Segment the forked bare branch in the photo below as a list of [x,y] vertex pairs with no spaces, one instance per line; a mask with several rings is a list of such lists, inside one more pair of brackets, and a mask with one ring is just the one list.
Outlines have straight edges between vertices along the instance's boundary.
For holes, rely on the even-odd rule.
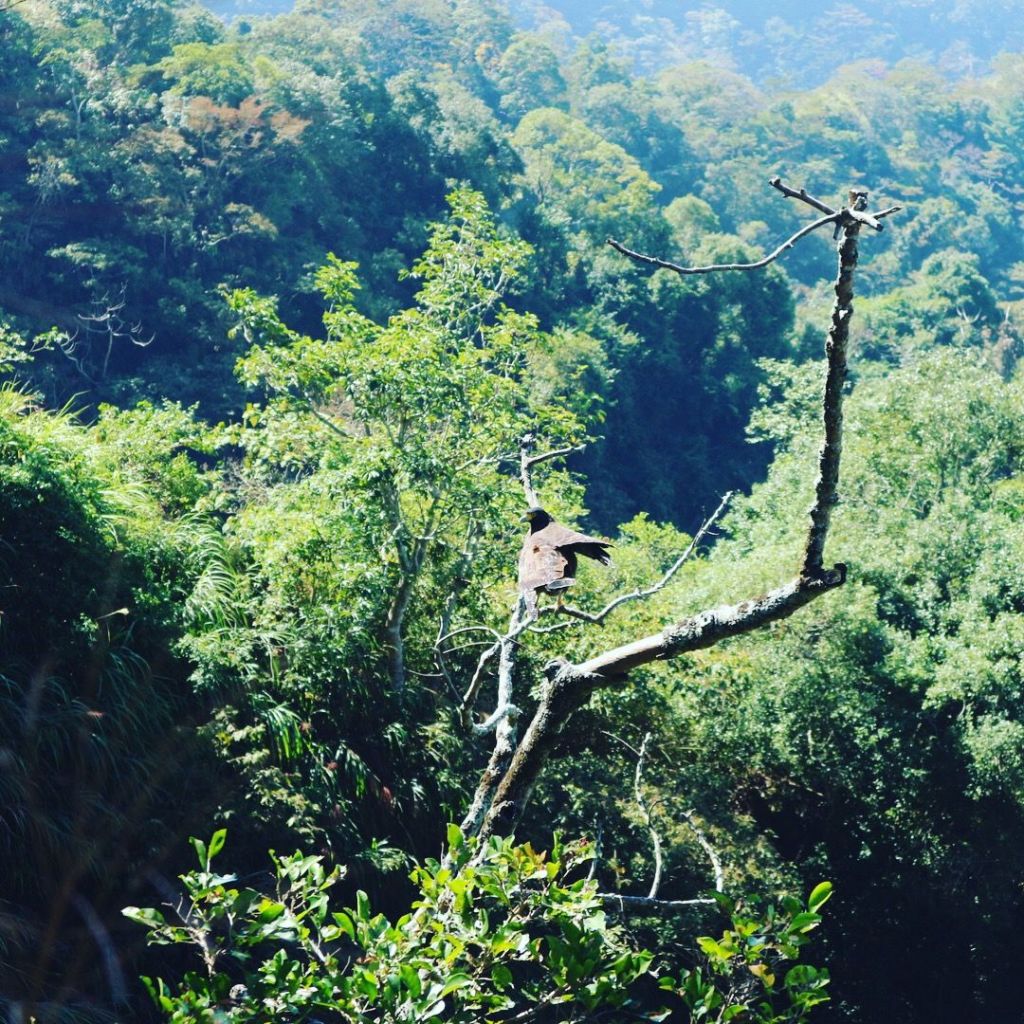
[[527,506],[531,508],[539,505],[539,500],[532,481],[532,471],[533,467],[556,458],[562,457],[585,450],[586,444],[567,446],[537,455],[531,455],[536,440],[534,434],[527,434],[521,439],[519,456],[520,460],[520,478],[523,488]]
[[838,211],[807,193],[805,189],[795,190],[784,184],[779,177],[770,179],[769,184],[788,198],[796,198],[825,215],[797,231],[770,253],[756,261],[744,263],[730,263],[699,266],[686,266],[633,250],[616,240],[609,237],[607,244],[634,261],[660,269],[669,270],[683,276],[698,275],[728,271],[741,271],[761,269],[774,262],[801,239],[828,224],[836,224],[837,238],[841,219],[852,220],[869,226],[878,232],[884,228],[880,220],[900,210],[900,206],[893,206],[872,214],[866,212],[855,197],[863,195],[866,202],[866,193],[850,192],[850,205]]

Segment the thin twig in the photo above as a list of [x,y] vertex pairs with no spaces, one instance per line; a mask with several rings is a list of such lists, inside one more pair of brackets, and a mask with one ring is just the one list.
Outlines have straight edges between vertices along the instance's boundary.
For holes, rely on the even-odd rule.
[[[459,710],[460,719],[465,727],[476,731],[488,732],[492,728],[474,727],[471,716],[474,705],[484,678],[484,670],[491,659],[514,643],[529,624],[529,618],[522,620],[514,612],[507,633],[498,637],[479,657],[475,671],[460,703]],[[500,703],[494,714],[502,711]],[[494,715],[488,718],[489,723]]]
[[695,823],[692,811],[683,811],[682,815],[711,862],[715,878],[715,891],[724,892],[724,873],[721,861],[713,847],[704,834]]
[[347,440],[351,437],[347,432],[319,410],[312,399],[307,395],[303,393],[303,397],[308,404],[308,410],[320,423],[339,436]]
[[498,640],[502,635],[495,628],[482,624],[475,624],[457,628],[446,633],[437,638],[434,644],[440,644],[447,640],[464,633],[473,632],[488,632]]
[[654,874],[647,899],[655,899],[660,886],[663,866],[661,838],[654,825],[652,811],[642,792],[643,772],[648,747],[652,735],[649,731],[644,735],[639,751],[617,734],[602,730],[603,734],[624,746],[637,757],[634,775],[634,798],[651,839],[655,866]]
[[597,868],[602,852],[603,830],[603,821],[599,816],[595,822],[595,829],[594,850],[589,869],[586,878],[587,881],[591,881],[595,877]]
[[651,738],[651,733],[647,732],[644,737],[640,749],[634,775],[634,797],[648,830],[651,840],[655,867],[654,874],[648,895],[649,899],[655,899],[661,882],[662,870],[662,852],[660,835],[654,826],[653,819],[642,792],[642,777],[644,762],[648,745]]
[[620,910],[624,912],[627,906],[641,909],[666,910],[705,905],[715,905],[716,899],[709,897],[701,897],[683,900],[668,900],[639,896],[629,896],[610,893],[598,893],[597,897],[606,903],[618,906]]
[[557,449],[549,451],[540,455],[529,457],[527,461],[529,468],[557,457],[561,457],[570,454],[585,451],[586,445],[582,443],[577,445],[567,446]]
[[900,211],[904,208],[899,205],[895,205],[876,212],[873,215],[876,220],[880,220]]
[[609,238],[606,242],[615,250],[637,262],[672,271],[681,275],[699,275],[725,271],[735,271],[759,269],[771,264],[803,237],[827,224],[836,222],[839,215],[834,213],[805,226],[790,237],[773,251],[759,260],[747,263],[737,263],[717,264],[694,267],[685,267],[678,264],[631,250],[615,239]]

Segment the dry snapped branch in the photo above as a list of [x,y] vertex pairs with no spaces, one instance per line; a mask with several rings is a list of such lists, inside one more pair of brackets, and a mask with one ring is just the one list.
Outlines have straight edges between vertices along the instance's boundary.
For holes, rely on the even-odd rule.
[[[844,585],[847,567],[841,562],[826,569],[824,557],[832,510],[837,502],[843,426],[842,405],[847,369],[846,356],[861,227],[883,230],[882,220],[899,209],[894,207],[867,213],[867,192],[851,190],[846,205],[837,210],[801,189],[792,189],[776,177],[770,183],[777,191],[824,214],[800,230],[775,251],[756,263],[687,268],[660,258],[637,253],[618,242],[609,242],[618,251],[638,263],[683,274],[756,269],[769,264],[799,239],[828,224],[835,225],[839,265],[834,285],[835,298],[825,347],[827,367],[821,406],[822,440],[803,556],[795,576],[767,593],[709,609],[669,625],[660,632],[593,655],[578,665],[556,659],[547,665],[539,701],[522,737],[518,737],[519,710],[513,701],[516,653],[529,621],[524,596],[519,595],[506,632],[488,646],[463,697],[459,713],[464,723],[470,725],[473,705],[478,696],[486,663],[499,656],[496,710],[473,731],[495,730],[495,746],[461,827],[466,835],[508,834],[516,828],[533,788],[571,714],[586,704],[595,690],[623,685],[632,669],[712,646],[722,640],[750,632],[787,617],[820,596]],[[531,471],[538,463],[570,453],[568,448],[534,456],[530,436],[520,446],[520,478],[528,507],[538,504]],[[661,589],[690,554],[691,550],[653,587],[617,598],[596,615],[562,608],[561,613],[598,623],[618,605]],[[638,905],[689,904],[693,901],[660,901],[653,895],[620,899]],[[724,511],[729,494],[694,539],[693,548]],[[712,857],[718,886],[722,879],[721,865]]]

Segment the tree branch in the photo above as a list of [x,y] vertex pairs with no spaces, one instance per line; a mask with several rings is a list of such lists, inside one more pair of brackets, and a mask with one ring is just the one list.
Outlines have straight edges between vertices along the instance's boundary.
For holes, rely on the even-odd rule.
[[[515,661],[519,635],[532,624],[525,596],[519,593],[512,611],[507,631],[480,655],[476,668],[459,706],[459,716],[463,726],[476,735],[484,735],[494,730],[495,744],[489,763],[482,776],[461,827],[465,835],[476,835],[491,808],[494,795],[500,782],[505,775],[515,750],[520,711],[513,702]],[[532,470],[534,466],[584,449],[585,445],[566,446],[537,455],[530,454],[537,438],[529,433],[521,438],[519,451],[520,477],[528,507],[538,506],[539,502],[532,480]],[[473,708],[483,682],[485,668],[495,655],[499,656],[496,708],[481,724],[472,721]]]
[[511,634],[522,631],[530,620],[525,596],[520,594],[513,609],[508,632],[499,643],[500,652],[498,678],[498,688],[495,713],[491,717],[501,714],[495,722],[495,743],[488,765],[479,782],[470,807],[461,824],[463,835],[476,835],[492,805],[494,795],[501,781],[505,777],[516,748],[518,709],[513,705],[515,654],[515,642]]
[[632,896],[609,893],[597,893],[598,897],[608,904],[619,907],[620,911],[624,912],[628,906],[639,909],[662,910],[669,910],[696,906],[716,904],[716,899],[709,897],[700,897],[683,900],[667,900],[641,896]]
[[799,230],[769,254],[757,261],[749,263],[738,263],[718,264],[694,267],[687,267],[634,251],[612,238],[607,239],[607,244],[622,254],[636,261],[662,269],[670,270],[681,275],[699,275],[723,271],[760,269],[775,261],[787,250],[793,247],[798,240],[827,224],[835,222],[839,214],[833,213],[814,222]]
[[488,662],[496,655],[504,651],[511,645],[516,643],[518,638],[530,624],[530,617],[518,615],[518,603],[512,614],[507,633],[499,636],[491,646],[481,653],[473,676],[460,702],[459,715],[463,725],[479,735],[487,733],[493,728],[492,719],[496,722],[495,715],[502,713],[502,703],[499,696],[498,705],[494,714],[482,725],[475,725],[472,721],[472,711],[484,677],[484,670]]
[[[821,573],[823,553],[833,507],[839,502],[837,491],[842,447],[843,410],[843,389],[847,375],[846,353],[852,312],[854,274],[858,259],[858,237],[862,221],[851,216],[843,221],[842,237],[838,248],[839,264],[834,288],[835,296],[826,346],[827,370],[822,402],[823,441],[819,456],[814,502],[810,510],[810,523],[801,573],[807,578]],[[866,193],[850,193],[852,211],[866,206]]]
[[590,677],[603,684],[616,681],[637,667],[709,647],[725,639],[747,633],[789,616],[820,595],[845,583],[845,565],[813,579],[798,578],[754,599],[710,609],[676,623],[661,632],[601,653],[577,666],[566,666],[566,675],[583,678]]
[[654,826],[651,811],[644,798],[642,790],[642,774],[648,745],[652,735],[648,731],[643,738],[636,765],[634,776],[634,797],[647,828],[651,838],[655,867],[654,874],[648,895],[649,900],[656,898],[660,886],[663,868],[661,842],[660,836]]
[[776,176],[768,180],[768,184],[779,191],[787,198],[796,198],[827,215],[835,215],[838,211],[812,196],[804,189],[794,190],[781,181],[780,177]]
[[524,491],[527,506],[532,508],[540,505],[538,497],[532,482],[532,467],[555,458],[564,456],[585,450],[586,444],[567,446],[538,455],[529,455],[536,440],[534,434],[526,434],[520,441],[520,478]]
[[307,403],[308,408],[310,412],[320,423],[339,436],[347,440],[349,439],[350,435],[333,421],[319,410],[313,401],[307,394],[303,393],[303,397]]
[[693,819],[693,812],[685,811],[681,814],[694,834],[698,842],[711,862],[715,878],[715,891],[724,892],[724,871],[720,860],[715,850],[704,834],[697,826]]

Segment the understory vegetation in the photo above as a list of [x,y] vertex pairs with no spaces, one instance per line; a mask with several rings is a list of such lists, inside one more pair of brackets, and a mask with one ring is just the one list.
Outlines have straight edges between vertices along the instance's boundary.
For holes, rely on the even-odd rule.
[[[960,78],[896,54],[835,67],[825,83],[801,90],[762,85],[708,62],[671,64],[644,76],[599,38],[526,30],[498,3],[298,2],[290,13],[222,22],[204,8],[170,0],[30,0],[0,9],[0,893],[0,1007],[10,1021],[627,1021],[848,1022],[1012,1019],[1024,912],[1024,392],[1017,321],[1024,298],[1020,201],[1024,188],[1024,57],[1005,53]],[[686,276],[625,259],[606,240],[688,266],[754,261],[807,223],[807,209],[765,187],[778,174],[833,203],[857,187],[904,210],[861,239],[840,483],[827,546],[844,584],[782,621],[682,657],[643,664],[581,704],[557,735],[508,835],[466,827],[503,730],[526,729],[559,671],[706,610],[771,592],[801,564],[821,439],[821,392],[836,243],[818,231],[761,270]],[[581,565],[569,604],[601,622],[561,614],[547,597],[532,628],[514,618],[525,481],[556,520],[612,539],[612,566]],[[515,676],[515,704],[501,704],[504,671]]]

